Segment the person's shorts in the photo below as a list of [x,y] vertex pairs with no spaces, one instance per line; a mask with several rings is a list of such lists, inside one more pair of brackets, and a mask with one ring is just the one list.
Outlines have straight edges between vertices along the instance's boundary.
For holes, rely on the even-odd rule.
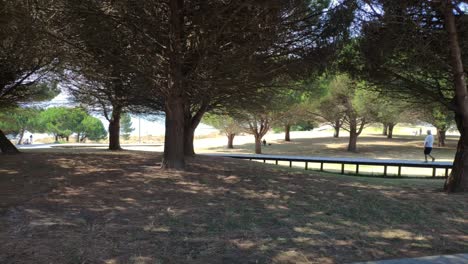
[[424,149],[424,153],[425,155],[429,155],[431,153],[432,149],[431,147],[425,147]]

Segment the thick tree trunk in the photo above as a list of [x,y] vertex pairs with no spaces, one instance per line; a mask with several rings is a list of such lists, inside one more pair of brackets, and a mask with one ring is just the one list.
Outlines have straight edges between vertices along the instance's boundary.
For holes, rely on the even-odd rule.
[[208,108],[208,104],[203,103],[195,113],[193,114],[191,110],[189,105],[185,105],[184,114],[184,152],[186,156],[193,156],[196,154],[194,150],[194,137],[196,129],[200,123],[203,116],[206,112]]
[[0,131],[0,149],[2,153],[7,154],[14,154],[19,153],[19,151],[13,144],[5,135],[1,129]]
[[451,1],[444,2],[445,6],[444,18],[445,22],[445,27],[447,31],[449,40],[449,44],[451,55],[451,66],[454,82],[456,105],[457,109],[456,114],[456,118],[457,127],[460,132],[460,136],[451,174],[447,179],[444,186],[444,190],[448,192],[468,192],[468,107],[468,93],[466,84],[465,75],[460,46],[458,40],[456,24]]
[[447,130],[439,129],[437,128],[438,145],[440,147],[445,147],[446,131]]
[[340,129],[341,125],[340,124],[340,120],[336,120],[338,121],[335,121],[334,128],[334,133],[333,137],[335,138],[339,138]]
[[120,143],[120,124],[121,114],[122,108],[119,106],[114,106],[112,111],[111,118],[109,122],[109,150],[120,150],[122,149]]
[[169,18],[169,42],[168,53],[169,69],[168,92],[165,96],[165,134],[164,151],[162,165],[162,169],[172,169],[181,170],[185,169],[185,150],[184,146],[185,140],[185,117],[186,105],[184,87],[183,58],[183,47],[185,44],[184,29],[184,18],[183,14],[184,6],[184,0],[174,0],[169,2],[169,9],[170,13]]
[[387,123],[383,123],[383,126],[382,135],[388,136],[388,132],[389,126]]
[[359,134],[357,130],[357,121],[355,120],[351,121],[350,122],[350,133],[348,146],[347,150],[351,152],[356,152],[357,150],[357,138]]
[[195,129],[197,128],[193,128],[190,124],[190,126],[186,126],[184,129],[184,154],[187,156],[193,156],[195,155],[194,146],[194,139]]
[[357,150],[357,138],[358,136],[355,130],[351,130],[350,133],[348,148],[347,150],[351,152],[356,152]]
[[185,136],[184,131],[185,124],[184,115],[184,103],[183,98],[179,97],[170,97],[166,99],[165,111],[166,115],[165,125],[166,129],[165,133],[164,154],[162,168],[167,169],[185,169],[184,136]]
[[460,137],[457,145],[457,149],[454,160],[452,170],[449,176],[446,180],[444,186],[444,190],[448,192],[464,192],[468,191],[468,177],[465,175],[468,171],[468,130],[464,127],[462,118],[459,114],[455,114],[455,118],[457,125],[457,127],[460,133]]
[[393,137],[393,130],[395,126],[395,124],[393,123],[389,123],[388,126],[388,130],[387,137],[388,139],[392,139]]
[[76,142],[78,143],[82,142],[80,140],[81,137],[80,133],[77,133],[76,138]]
[[287,142],[291,141],[290,136],[290,130],[291,126],[289,125],[285,125],[285,141],[289,141]]
[[227,147],[228,149],[232,149],[234,148],[233,146],[233,142],[235,135],[236,134],[228,134],[228,142]]
[[69,142],[69,136],[66,136],[66,142]]
[[255,136],[255,154],[260,154],[262,153],[261,146],[261,136],[257,135],[253,135]]
[[58,143],[59,141],[58,135],[55,135],[55,143]]

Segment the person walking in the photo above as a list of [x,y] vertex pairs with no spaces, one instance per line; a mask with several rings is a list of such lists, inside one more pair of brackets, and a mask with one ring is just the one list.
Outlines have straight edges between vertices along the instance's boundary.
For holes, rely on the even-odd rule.
[[436,161],[435,160],[435,158],[430,154],[432,150],[434,141],[434,138],[431,132],[431,130],[427,130],[427,135],[424,142],[424,148],[425,162],[428,162],[427,157],[428,156],[432,158],[432,162]]

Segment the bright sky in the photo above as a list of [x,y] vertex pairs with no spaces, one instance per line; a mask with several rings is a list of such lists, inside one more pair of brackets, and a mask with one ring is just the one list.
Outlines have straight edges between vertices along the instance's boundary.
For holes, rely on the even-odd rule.
[[[135,130],[132,132],[132,136],[138,136],[141,128],[141,136],[152,135],[164,135],[165,131],[165,127],[163,119],[155,121],[150,121],[143,119],[139,118],[136,116],[132,116],[132,126]],[[42,103],[41,106],[46,108],[50,107],[67,106],[73,106],[73,104],[66,93],[63,92],[50,101]],[[196,130],[195,135],[204,135],[212,133],[218,131],[210,126],[200,124]],[[95,114],[91,114],[100,119],[103,123],[107,130],[109,122],[102,116]]]

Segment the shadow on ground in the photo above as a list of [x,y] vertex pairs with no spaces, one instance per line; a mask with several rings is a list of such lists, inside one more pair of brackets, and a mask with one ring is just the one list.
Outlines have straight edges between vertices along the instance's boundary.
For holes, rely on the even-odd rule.
[[186,172],[159,170],[160,156],[154,153],[136,152],[93,152],[74,153],[27,153],[11,156],[0,156],[0,206],[0,263],[272,263],[337,263],[398,257],[412,257],[435,254],[464,252],[468,247],[468,199],[466,195],[447,195],[433,189],[441,186],[442,181],[426,181],[422,184],[406,187],[389,184],[373,179],[341,176],[337,177],[284,169],[264,164],[221,158],[199,157],[191,159]]

